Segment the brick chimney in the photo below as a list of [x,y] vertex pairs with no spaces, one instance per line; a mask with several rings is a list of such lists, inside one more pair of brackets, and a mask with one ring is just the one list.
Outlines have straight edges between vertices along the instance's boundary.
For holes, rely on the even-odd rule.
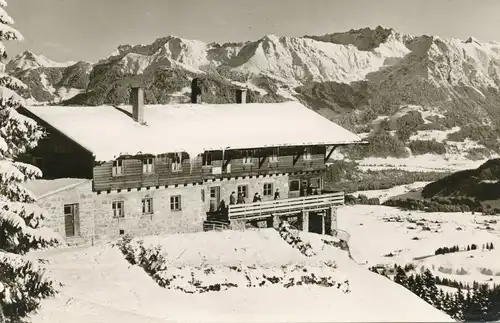
[[202,102],[202,96],[201,83],[199,79],[194,77],[191,83],[191,103],[196,104],[201,104]]
[[138,87],[133,87],[132,90],[131,94],[132,104],[133,108],[132,113],[133,120],[137,122],[142,123],[144,122],[144,92],[142,88]]
[[236,103],[239,104],[245,104],[246,102],[247,89],[245,88],[237,88],[236,91]]

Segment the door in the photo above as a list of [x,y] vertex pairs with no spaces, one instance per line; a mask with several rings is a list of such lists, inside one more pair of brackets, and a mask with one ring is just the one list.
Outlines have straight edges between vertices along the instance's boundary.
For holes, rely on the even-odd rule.
[[77,234],[79,226],[78,219],[79,221],[78,212],[78,204],[67,204],[69,205],[64,205],[65,227],[65,231],[66,237],[73,237]]
[[309,232],[313,233],[322,234],[323,234],[323,214],[320,212],[309,212]]
[[220,186],[212,186],[214,187],[210,187],[210,212],[214,212],[217,210],[220,203]]
[[289,181],[289,196],[287,197],[291,198],[298,197],[300,194],[300,181],[296,179],[294,179]]

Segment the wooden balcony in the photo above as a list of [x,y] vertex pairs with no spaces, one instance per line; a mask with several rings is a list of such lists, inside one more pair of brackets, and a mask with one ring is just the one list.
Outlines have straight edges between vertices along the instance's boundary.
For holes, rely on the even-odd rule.
[[277,200],[244,204],[229,205],[228,214],[229,221],[240,220],[249,220],[269,217],[275,215],[288,215],[301,213],[303,211],[320,211],[329,209],[331,206],[344,204],[344,192],[336,192],[327,194],[315,195]]

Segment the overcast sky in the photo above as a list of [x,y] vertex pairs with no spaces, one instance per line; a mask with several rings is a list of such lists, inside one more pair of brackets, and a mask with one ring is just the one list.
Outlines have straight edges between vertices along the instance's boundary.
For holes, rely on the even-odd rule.
[[80,60],[95,61],[109,54],[120,44],[131,44],[150,43],[157,37],[171,35],[211,42],[254,40],[268,34],[287,36],[317,35],[363,27],[373,27],[380,25],[415,35],[428,34],[461,38],[473,36],[481,40],[500,40],[500,0],[288,0],[9,0],[9,5],[6,9],[16,22],[14,26],[27,38],[23,43],[7,42],[10,57],[27,48],[57,61]]

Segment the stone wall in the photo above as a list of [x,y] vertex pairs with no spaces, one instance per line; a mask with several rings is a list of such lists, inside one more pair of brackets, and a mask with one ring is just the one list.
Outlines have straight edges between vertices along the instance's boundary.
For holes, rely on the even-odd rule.
[[[160,234],[185,233],[202,231],[207,212],[210,205],[210,187],[220,186],[221,200],[224,199],[228,205],[231,192],[237,192],[238,185],[246,185],[248,189],[247,203],[251,203],[255,193],[259,192],[263,201],[272,200],[277,188],[280,192],[280,198],[288,198],[288,175],[267,176],[209,181],[201,185],[193,185],[153,189],[113,191],[98,194],[92,191],[92,185],[91,181],[48,196],[38,201],[39,205],[47,210],[50,215],[45,222],[45,226],[51,228],[65,238],[64,204],[79,204],[79,216],[75,239],[79,238],[85,242],[114,239],[123,234],[132,234],[138,236]],[[124,217],[117,218],[113,216],[112,201],[124,201]],[[153,198],[153,214],[142,214],[142,202],[143,198]],[[181,211],[172,211],[170,205],[170,196],[181,195]],[[264,183],[272,183],[272,194],[268,196],[263,195]]]
[[37,201],[38,205],[47,211],[47,215],[44,222],[44,226],[50,228],[64,239],[66,238],[65,227],[64,205],[71,204],[79,204],[79,215],[77,219],[75,219],[78,224],[75,229],[75,236],[85,239],[90,239],[94,235],[93,202],[92,182],[90,180],[78,185],[66,189],[42,198]]
[[[94,194],[95,226],[95,236],[113,238],[121,234],[146,235],[165,233],[184,233],[202,231],[209,200],[202,201],[202,190],[206,190],[204,185],[191,185],[187,186],[144,190],[123,191],[119,192],[113,191],[109,193]],[[118,218],[113,216],[112,201],[124,201],[124,217]],[[153,214],[142,214],[142,202],[143,198],[153,198]],[[172,211],[170,205],[170,196],[181,195],[181,211]]]

